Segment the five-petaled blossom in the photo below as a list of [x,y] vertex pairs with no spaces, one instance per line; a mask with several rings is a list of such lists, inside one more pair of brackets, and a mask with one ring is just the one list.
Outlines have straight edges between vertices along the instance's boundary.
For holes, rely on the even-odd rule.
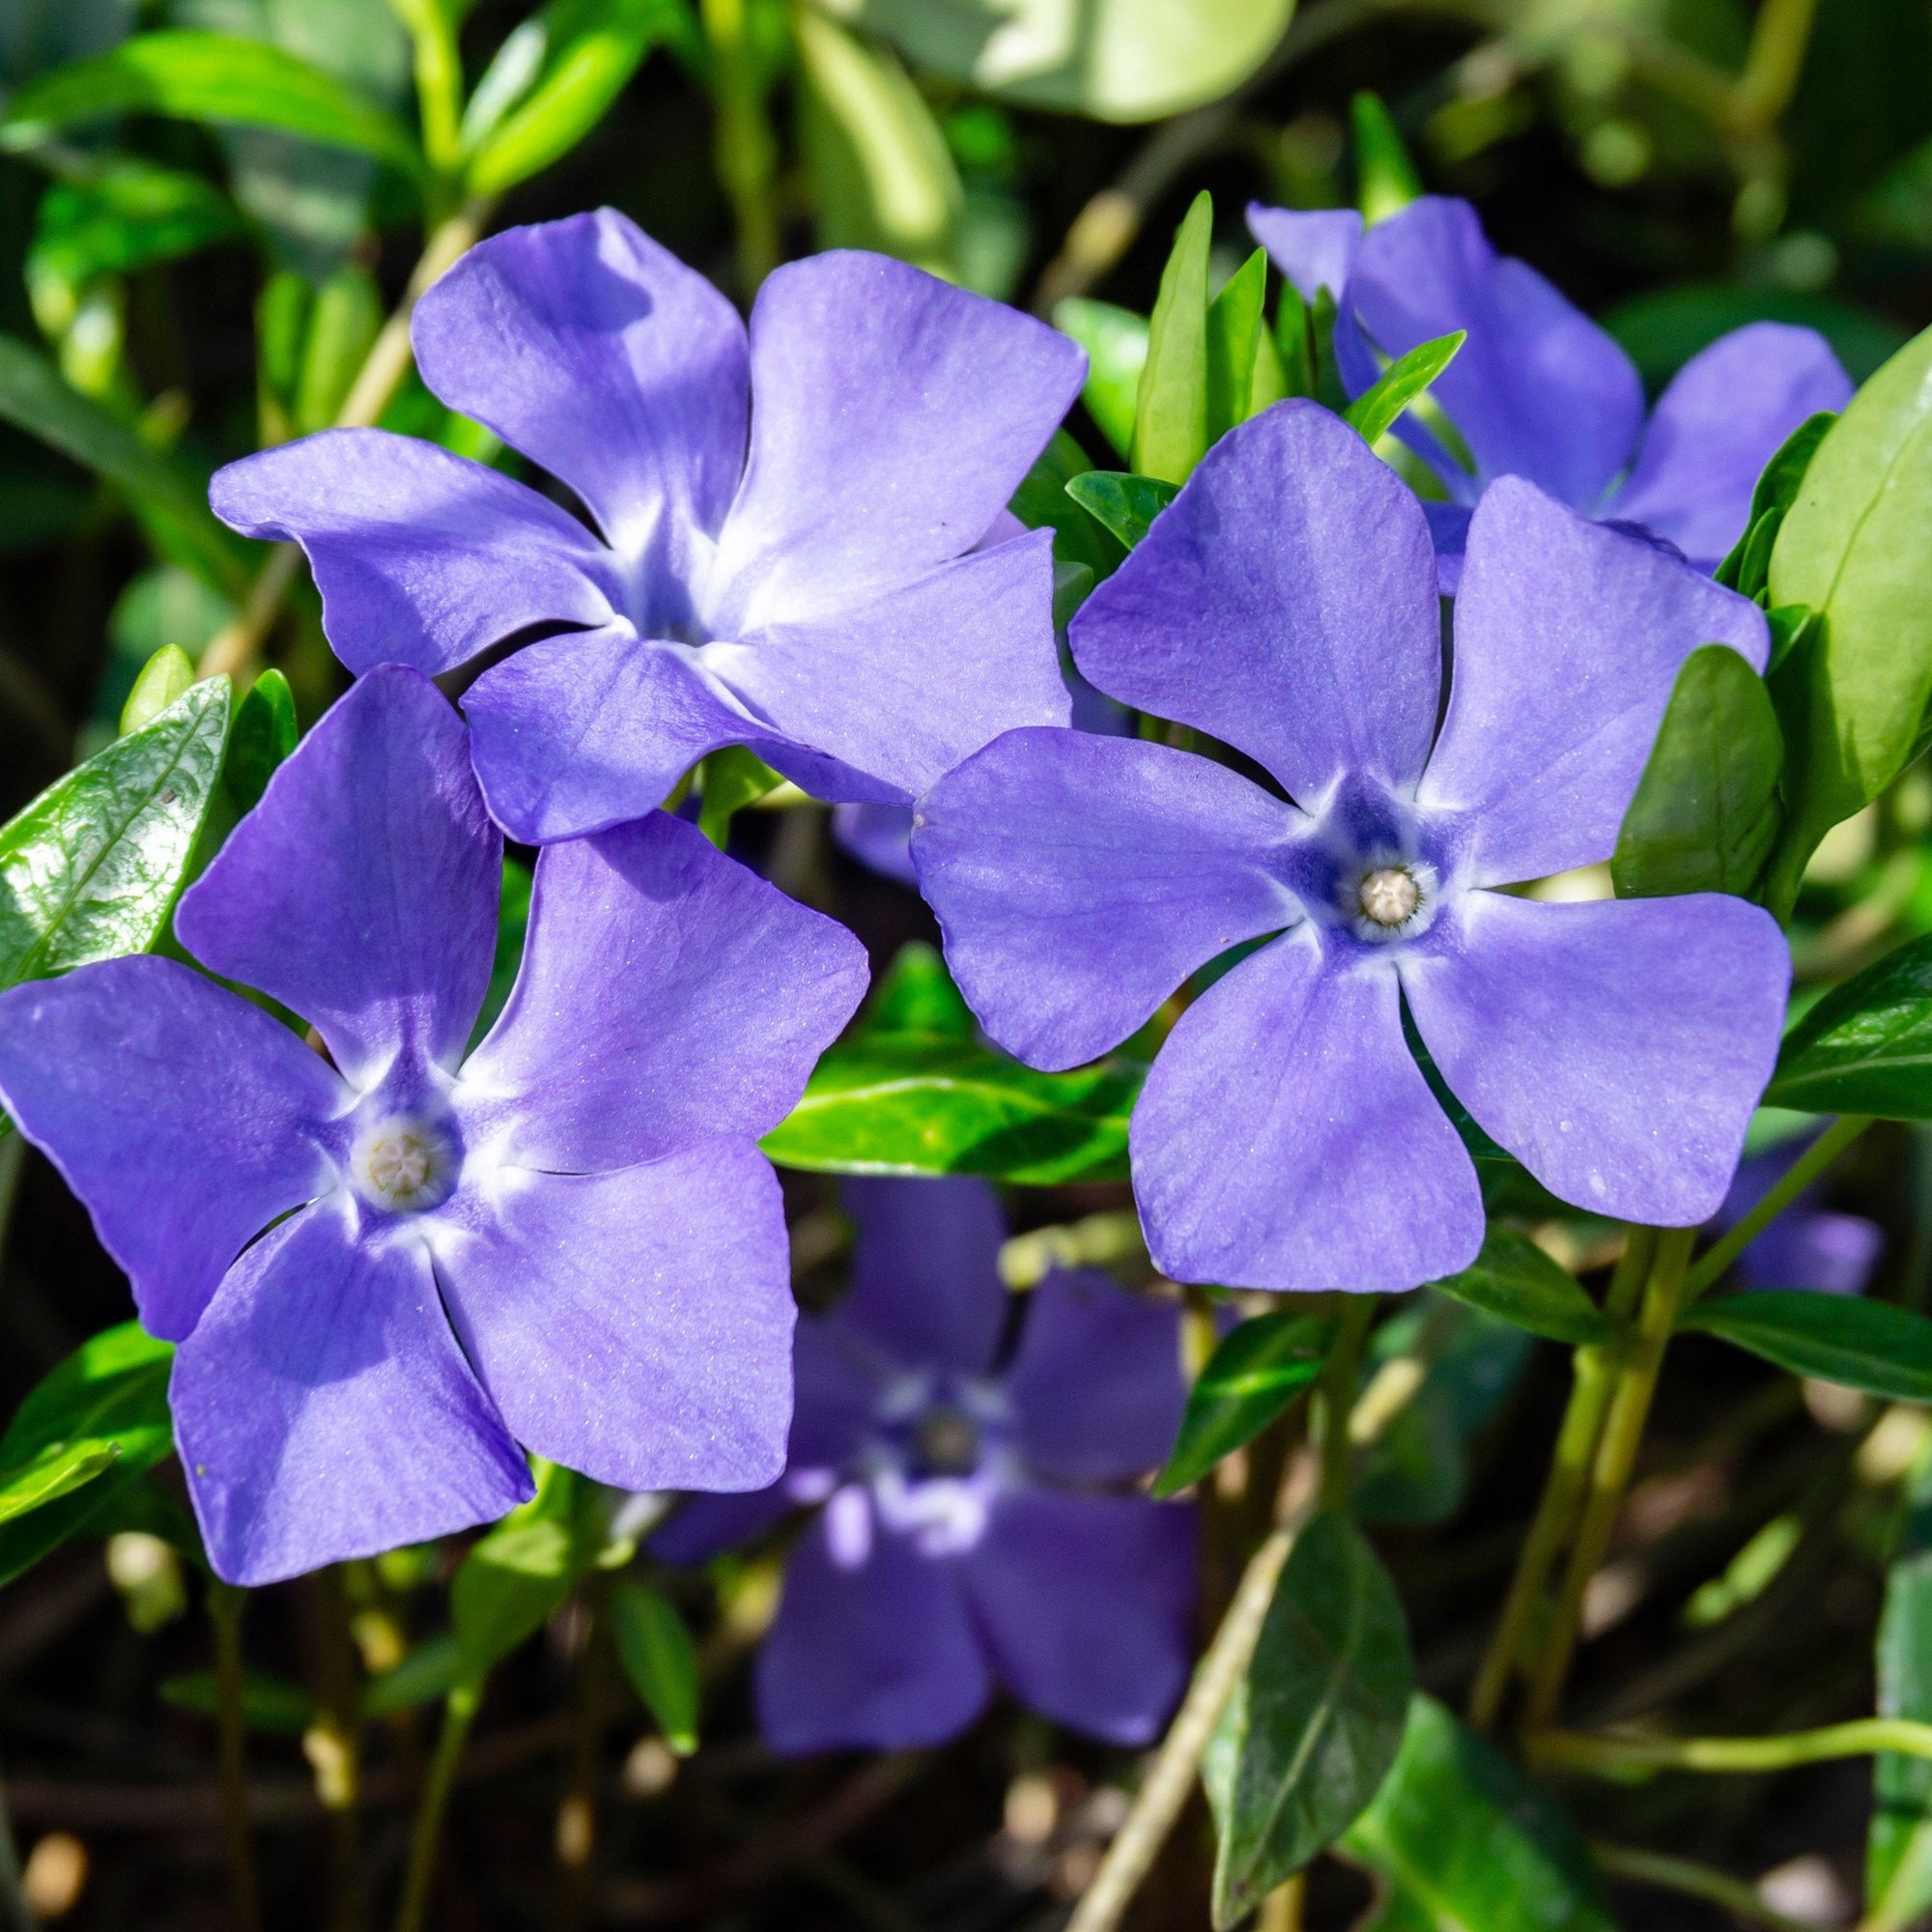
[[921,802],[912,851],[958,982],[995,1040],[1032,1065],[1059,1069],[1092,1059],[1136,1031],[1189,976],[1236,947],[1265,940],[1197,997],[1161,1046],[1130,1122],[1134,1185],[1155,1262],[1176,1278],[1278,1289],[1403,1290],[1473,1261],[1485,1223],[1475,1168],[1406,1039],[1405,1009],[1445,1083],[1482,1127],[1563,1199],[1649,1224],[1696,1225],[1719,1207],[1776,1050],[1789,970],[1783,936],[1767,912],[1728,895],[1550,904],[1496,890],[1608,858],[1685,655],[1715,639],[1761,668],[1768,642],[1761,612],[1646,540],[1587,521],[1513,477],[1492,484],[1475,512],[1454,624],[1453,680],[1437,732],[1444,652],[1431,540],[1418,501],[1337,416],[1290,401],[1225,437],[1071,626],[1073,655],[1090,681],[1141,710],[1208,733],[1255,761],[1263,780],[1171,746],[1032,727],[1009,733],[941,781]]
[[1641,379],[1623,348],[1525,263],[1496,254],[1465,201],[1426,196],[1366,231],[1353,211],[1298,212],[1251,206],[1250,230],[1307,300],[1325,285],[1337,298],[1336,357],[1345,385],[1357,395],[1380,374],[1376,350],[1391,359],[1433,338],[1462,329],[1467,340],[1432,390],[1474,461],[1474,473],[1411,411],[1395,430],[1438,474],[1452,500],[1427,506],[1442,561],[1442,587],[1452,593],[1462,565],[1470,513],[1487,483],[1507,473],[1525,478],[1584,515],[1637,525],[1666,539],[1701,569],[1713,571],[1744,530],[1758,474],[1787,436],[1814,412],[1843,410],[1853,387],[1826,341],[1811,329],[1766,322],[1738,327],[1690,359],[1666,387],[1646,423]]
[[492,973],[502,840],[482,808],[461,720],[420,673],[398,666],[366,677],[311,732],[179,907],[177,934],[210,971],[258,988],[312,1023],[327,1059],[258,1006],[165,957],[122,957],[0,995],[0,1099],[90,1208],[103,1244],[128,1272],[144,1325],[178,1344],[171,1389],[178,1442],[214,1567],[231,1581],[257,1584],[494,1519],[532,1492],[521,1444],[613,1485],[745,1489],[768,1483],[783,1463],[793,1313],[780,1188],[753,1139],[781,1117],[862,994],[867,973],[857,941],[715,852],[696,831],[662,813],[540,856],[523,966],[501,1018],[465,1057]]
[[790,1753],[844,1747],[890,1748],[938,1742],[965,1728],[983,1709],[996,1679],[1026,1704],[1066,1725],[1122,1745],[1152,1738],[1187,1678],[1194,1544],[1192,1510],[1122,1492],[1119,1485],[1163,1460],[1183,1408],[1176,1306],[1136,1297],[1096,1273],[1052,1272],[1031,1293],[1016,1349],[1002,1351],[1009,1299],[998,1277],[1001,1209],[984,1182],[950,1179],[850,1180],[845,1197],[860,1226],[850,1293],[831,1316],[801,1320],[796,1342],[797,1400],[785,1478],[761,1495],[697,1497],[653,1540],[658,1555],[692,1562],[756,1533],[801,1503],[822,1504],[790,1553],[779,1612],[756,1663],[759,1725],[774,1748]]
[[211,489],[216,513],[246,534],[297,539],[309,554],[331,644],[355,672],[393,659],[437,675],[483,662],[464,700],[489,810],[514,838],[540,843],[633,820],[656,807],[702,753],[741,743],[821,798],[907,804],[945,769],[1008,727],[1068,718],[1053,636],[1051,532],[1026,532],[1005,506],[1080,387],[1084,356],[1044,325],[883,256],[837,251],[781,267],[762,286],[748,329],[723,296],[623,217],[608,210],[497,234],[471,250],[419,303],[412,334],[428,386],[575,491],[594,528],[529,488],[430,443],[375,430],[328,431],[229,466]]

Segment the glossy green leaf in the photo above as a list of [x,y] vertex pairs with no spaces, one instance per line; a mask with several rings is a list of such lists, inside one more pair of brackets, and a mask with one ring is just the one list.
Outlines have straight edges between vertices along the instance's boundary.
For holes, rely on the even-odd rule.
[[370,1719],[394,1715],[445,1697],[458,1682],[461,1658],[455,1634],[444,1632],[415,1646],[391,1669],[370,1680],[364,1687],[361,1702],[362,1715]]
[[1372,386],[1348,405],[1344,416],[1372,446],[1391,428],[1404,410],[1425,393],[1452,362],[1465,339],[1465,331],[1457,331],[1421,343],[1389,365]]
[[1009,501],[1009,510],[1030,528],[1051,527],[1055,531],[1054,552],[1057,563],[1084,565],[1097,581],[1109,575],[1124,554],[1121,546],[1088,510],[1068,496],[1067,485],[1094,468],[1079,445],[1065,430],[1057,431]]
[[220,773],[230,705],[226,679],[196,684],[150,724],[110,746],[41,794],[0,831],[0,984],[59,974],[90,961],[149,950],[165,931]]
[[1054,326],[1081,346],[1088,355],[1088,371],[1081,396],[1093,419],[1122,458],[1130,458],[1139,385],[1148,355],[1150,327],[1148,318],[1107,302],[1071,297],[1060,302],[1053,311]]
[[270,128],[371,156],[415,177],[424,166],[412,135],[390,113],[297,56],[264,43],[187,29],[139,34],[115,48],[47,73],[15,93],[0,128],[0,143],[17,149],[36,145],[57,131],[117,114],[142,112],[222,125]]
[[670,34],[675,24],[675,0],[554,0],[514,31],[478,85],[466,113],[463,132],[469,190],[475,194],[497,195],[562,157],[601,121],[648,52]]
[[1419,1692],[1411,1702],[1399,1754],[1369,1806],[1340,1840],[1340,1852],[1377,1877],[1379,1892],[1356,1932],[1616,1932],[1582,1837],[1562,1808],[1496,1747],[1463,1728],[1438,1702]]
[[1681,667],[1660,730],[1620,830],[1611,865],[1617,895],[1626,898],[1710,892],[1750,896],[1769,859],[1782,822],[1778,786],[1783,761],[1783,741],[1776,712],[1765,684],[1738,653],[1724,645],[1709,644],[1692,651]]
[[1912,940],[1816,1002],[1785,1037],[1765,1103],[1813,1113],[1857,1113],[1902,1120],[1932,1119],[1932,935]]
[[681,1756],[696,1750],[699,1681],[696,1649],[686,1624],[674,1605],[659,1591],[635,1581],[620,1580],[611,1587],[610,1605],[612,1631],[621,1662],[632,1684],[656,1719],[670,1748]]
[[262,671],[235,710],[222,767],[222,781],[238,817],[257,805],[273,772],[295,750],[298,736],[298,725],[292,690],[281,670],[270,668]]
[[[1896,1753],[1878,1753],[1873,1761],[1873,1807],[1866,1847],[1864,1932],[1909,1932],[1932,1907],[1932,1761]],[[1875,1650],[1878,1717],[1932,1721],[1932,1461],[1922,1460],[1912,1477],[1900,1547],[1889,1564]]]
[[968,1173],[1026,1184],[1125,1178],[1127,1123],[1146,1067],[1119,1056],[1068,1073],[1040,1073],[978,1041],[959,1009],[939,1011],[937,989],[925,978],[915,1014],[902,1008],[896,970],[858,1029],[821,1058],[795,1111],[760,1143],[779,1165],[826,1172],[922,1174]]
[[1693,1304],[1679,1326],[1718,1336],[1800,1376],[1833,1382],[1887,1399],[1922,1403],[1932,1402],[1932,1321],[1913,1310],[1862,1297],[1804,1290],[1775,1290],[1730,1294]]
[[1205,190],[1197,195],[1178,231],[1163,271],[1150,327],[1148,353],[1138,384],[1132,449],[1133,472],[1179,485],[1184,482],[1208,446],[1208,274],[1212,227],[1212,200]]
[[[244,1726],[251,1731],[272,1735],[301,1735],[316,1722],[319,1712],[314,1700],[301,1685],[275,1673],[251,1667],[243,1672],[242,1706]],[[213,1671],[194,1671],[165,1679],[158,1688],[162,1700],[174,1708],[209,1718],[218,1715],[219,1690]]]
[[1208,305],[1207,315],[1208,386],[1208,439],[1209,445],[1251,413],[1257,357],[1264,329],[1264,309],[1267,270],[1266,251],[1257,248]]
[[1754,600],[1766,592],[1770,558],[1779,526],[1796,497],[1820,442],[1837,417],[1832,412],[1819,412],[1806,418],[1782,443],[1758,477],[1745,530],[1716,572],[1716,581]]
[[0,1470],[0,1523],[24,1515],[77,1490],[103,1473],[119,1458],[119,1445],[108,1440],[51,1444],[18,1467]]
[[1319,1373],[1332,1335],[1331,1323],[1320,1318],[1280,1311],[1244,1320],[1221,1340],[1191,1388],[1173,1451],[1154,1484],[1154,1494],[1167,1497],[1202,1478],[1226,1456],[1244,1445],[1279,1416]]
[[1609,1331],[1605,1318],[1574,1277],[1526,1236],[1502,1224],[1490,1227],[1477,1261],[1462,1273],[1432,1284],[1436,1291],[1538,1336],[1574,1345],[1603,1341]]
[[1401,1601],[1373,1550],[1345,1515],[1331,1511],[1316,1518],[1297,1538],[1274,1591],[1248,1671],[1224,1713],[1202,1771],[1219,1832],[1212,1918],[1219,1929],[1233,1925],[1347,1828],[1370,1802],[1402,1745],[1414,1673]]
[[1145,537],[1155,517],[1173,501],[1180,486],[1156,477],[1124,472],[1090,470],[1073,478],[1065,487],[1067,495],[1125,549],[1131,550]]
[[1391,217],[1423,194],[1423,186],[1397,128],[1384,103],[1375,93],[1363,91],[1352,96],[1350,116],[1357,173],[1357,202],[1366,223],[1372,225]]
[[1781,914],[1794,902],[1804,865],[1827,831],[1879,794],[1904,766],[1932,695],[1932,547],[1924,542],[1925,504],[1932,499],[1932,329],[1907,346],[1861,388],[1818,446],[1771,554],[1767,594],[1771,606],[1804,605],[1819,614],[1815,633],[1789,654],[1770,679],[1787,738],[1788,822],[1769,884],[1770,904]]

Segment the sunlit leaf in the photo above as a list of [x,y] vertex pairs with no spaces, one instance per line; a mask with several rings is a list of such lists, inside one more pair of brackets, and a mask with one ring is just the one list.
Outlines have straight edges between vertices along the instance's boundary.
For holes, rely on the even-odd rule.
[[671,1750],[688,1756],[697,1747],[698,1673],[696,1649],[689,1631],[674,1605],[659,1591],[635,1581],[621,1580],[612,1586],[610,1600],[612,1630],[621,1662],[632,1684],[657,1720]]
[[1130,458],[1139,384],[1148,354],[1149,319],[1113,304],[1083,298],[1069,298],[1060,302],[1053,311],[1054,326],[1087,351],[1089,367],[1081,397],[1094,420],[1123,459]]
[[1358,182],[1358,204],[1366,223],[1373,225],[1392,216],[1423,194],[1422,184],[1400,134],[1383,101],[1375,93],[1363,91],[1352,96],[1350,116]]
[[1179,485],[1155,477],[1124,472],[1088,470],[1065,484],[1066,494],[1125,549],[1132,550],[1146,535],[1154,519],[1179,494]]
[[1716,573],[1716,581],[1754,600],[1766,591],[1770,559],[1779,526],[1795,498],[1820,443],[1836,417],[1832,412],[1819,412],[1806,418],[1782,443],[1758,477],[1745,529]]
[[1154,1484],[1154,1494],[1167,1497],[1202,1478],[1226,1456],[1245,1444],[1279,1416],[1319,1373],[1332,1335],[1331,1323],[1320,1318],[1279,1311],[1246,1319],[1222,1339],[1191,1388],[1174,1449]]
[[1726,1295],[1695,1304],[1681,1321],[1682,1327],[1716,1335],[1800,1376],[1834,1382],[1890,1400],[1932,1403],[1932,1320],[1912,1310],[1863,1297],[1805,1290],[1769,1290]]
[[1208,435],[1209,444],[1249,415],[1253,394],[1257,355],[1264,332],[1264,308],[1267,270],[1266,251],[1257,248],[1212,300],[1207,310],[1208,383]]
[[1176,236],[1164,268],[1151,322],[1147,355],[1138,384],[1131,461],[1136,473],[1179,485],[1184,482],[1208,447],[1208,366],[1207,333],[1208,258],[1212,233],[1212,202],[1206,190],[1196,195]]
[[1416,346],[1391,364],[1369,389],[1350,403],[1344,412],[1346,418],[1371,445],[1389,430],[1401,414],[1437,380],[1453,360],[1465,339],[1465,331],[1456,331]]

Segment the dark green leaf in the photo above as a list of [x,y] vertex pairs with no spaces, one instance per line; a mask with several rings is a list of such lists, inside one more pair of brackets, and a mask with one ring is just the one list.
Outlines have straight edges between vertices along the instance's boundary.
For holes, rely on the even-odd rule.
[[455,1634],[446,1633],[433,1636],[410,1651],[393,1668],[370,1680],[364,1688],[360,1708],[365,1718],[374,1719],[392,1715],[445,1697],[458,1680],[460,1655]]
[[1067,484],[1094,469],[1076,441],[1065,430],[1058,431],[1010,499],[1009,508],[1029,528],[1050,527],[1055,531],[1054,552],[1058,563],[1085,565],[1096,582],[1110,574],[1122,558],[1122,548],[1094,517],[1067,494]]
[[325,72],[276,46],[219,34],[191,31],[160,31],[138,35],[114,48],[48,73],[15,93],[0,129],[0,142],[17,149],[36,145],[58,130],[121,113],[143,112],[217,124],[270,128],[368,155],[417,177],[424,165],[411,134],[393,116]]
[[270,667],[262,672],[237,707],[222,766],[222,781],[238,817],[254,808],[276,768],[294,752],[299,732],[292,690],[283,672]]
[[689,1755],[697,1747],[698,1675],[696,1654],[688,1629],[674,1605],[661,1592],[639,1583],[622,1579],[613,1585],[610,1599],[612,1629],[620,1658],[630,1681],[659,1723],[668,1744],[678,1755]]
[[[314,1725],[319,1712],[312,1697],[299,1684],[271,1672],[251,1667],[244,1671],[242,1701],[245,1728],[262,1733],[298,1736]],[[220,1692],[213,1671],[194,1671],[164,1680],[158,1689],[163,1701],[176,1708],[213,1719],[218,1714]]]
[[1371,226],[1395,214],[1423,194],[1422,184],[1393,120],[1381,99],[1372,92],[1356,92],[1350,103],[1357,173],[1357,200],[1366,223]]
[[1179,494],[1179,485],[1151,476],[1123,472],[1090,470],[1073,478],[1065,487],[1067,495],[1125,549],[1131,550],[1145,537],[1154,519]]
[[1081,396],[1091,416],[1122,457],[1130,459],[1139,383],[1148,355],[1149,319],[1112,304],[1082,298],[1069,298],[1054,307],[1054,326],[1080,345],[1088,355],[1088,372]]
[[1911,941],[1820,999],[1786,1036],[1765,1103],[1814,1113],[1853,1113],[1905,1120],[1932,1119],[1932,935]]
[[151,724],[120,740],[56,782],[0,830],[0,985],[58,974],[91,961],[148,950],[163,935],[219,777],[230,710],[227,681],[199,682]]
[[1207,312],[1208,261],[1212,224],[1212,200],[1205,190],[1197,195],[1177,234],[1166,264],[1150,327],[1148,353],[1138,384],[1132,450],[1133,471],[1179,485],[1184,482],[1208,446]]
[[1817,448],[1836,417],[1832,412],[1819,412],[1810,416],[1794,431],[1770,460],[1757,481],[1746,528],[1716,573],[1718,582],[1754,600],[1765,591],[1771,553],[1778,529],[1796,496]]
[[1581,1836],[1562,1809],[1495,1747],[1466,1730],[1439,1704],[1420,1692],[1412,1700],[1398,1758],[1371,1804],[1341,1839],[1340,1850],[1378,1879],[1378,1894],[1356,1932],[1616,1932]]
[[1207,315],[1208,437],[1209,445],[1251,413],[1257,356],[1263,332],[1267,266],[1266,251],[1257,248],[1208,305]]
[[1713,643],[1694,650],[1684,663],[1634,796],[1624,817],[1611,865],[1617,896],[1629,898],[1709,892],[1749,896],[1772,852],[1782,820],[1777,786],[1783,762],[1783,741],[1775,706],[1763,682],[1737,651]]
[[1932,1319],[1892,1304],[1817,1291],[1778,1290],[1731,1294],[1695,1304],[1679,1322],[1682,1327],[1716,1335],[1800,1376],[1833,1382],[1887,1399],[1921,1403],[1932,1402]]
[[293,427],[298,434],[310,434],[333,425],[384,320],[383,298],[367,267],[352,261],[336,269],[316,291],[307,315],[300,363],[293,392]]
[[1601,1341],[1610,1332],[1605,1318],[1573,1276],[1527,1237],[1501,1224],[1490,1227],[1477,1261],[1461,1274],[1434,1283],[1435,1290],[1536,1335],[1577,1346]]
[[1223,1458],[1249,1441],[1279,1415],[1319,1372],[1331,1338],[1331,1324],[1323,1319],[1281,1311],[1247,1319],[1222,1339],[1192,1387],[1173,1451],[1154,1485],[1154,1494],[1166,1497],[1201,1479]]
[[1203,1770],[1220,1838],[1213,1891],[1213,1922],[1224,1929],[1258,1907],[1268,1892],[1337,1837],[1367,1805],[1402,1746],[1413,1668],[1402,1605],[1372,1548],[1343,1514],[1319,1516],[1298,1537],[1277,1584],[1248,1671],[1223,1715]]
[[1372,446],[1386,433],[1405,410],[1430,387],[1452,362],[1466,337],[1462,330],[1421,343],[1389,365],[1374,384],[1347,406],[1345,417]]

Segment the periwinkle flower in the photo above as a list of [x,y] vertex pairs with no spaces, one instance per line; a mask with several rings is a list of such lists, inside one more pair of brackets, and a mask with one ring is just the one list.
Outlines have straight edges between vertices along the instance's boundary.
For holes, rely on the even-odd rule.
[[313,729],[178,908],[179,938],[213,972],[260,989],[311,1022],[328,1059],[256,1005],[165,957],[122,957],[0,995],[0,1099],[89,1208],[103,1244],[128,1273],[144,1325],[179,1345],[170,1390],[178,1442],[213,1562],[223,1577],[254,1585],[494,1519],[532,1492],[522,1445],[614,1485],[746,1489],[769,1482],[783,1461],[793,1314],[780,1188],[753,1138],[782,1116],[864,991],[865,960],[856,940],[715,852],[696,830],[662,814],[540,855],[522,973],[497,1025],[465,1055],[492,974],[502,840],[483,810],[461,720],[419,672],[391,667],[369,674]]
[[694,1562],[756,1533],[803,1503],[817,1507],[790,1553],[779,1611],[756,1662],[759,1725],[771,1746],[788,1754],[844,1747],[889,1748],[940,1742],[973,1722],[998,1681],[1033,1710],[1115,1744],[1141,1744],[1155,1735],[1188,1675],[1194,1546],[1192,1509],[1121,1491],[1122,1482],[1159,1463],[1171,1446],[1185,1398],[1178,1357],[1178,1309],[1134,1296],[1097,1273],[1053,1272],[1031,1292],[1016,1349],[1002,1353],[1009,1299],[996,1273],[1002,1220],[992,1190],[977,1179],[849,1180],[844,1196],[859,1224],[851,1293],[830,1317],[804,1317],[796,1334],[797,1403],[784,1479],[760,1495],[696,1497],[652,1542],[657,1555]]
[[1395,431],[1435,470],[1452,499],[1427,508],[1443,560],[1443,588],[1454,592],[1472,507],[1490,481],[1506,474],[1523,477],[1584,515],[1637,525],[1668,541],[1702,570],[1713,571],[1744,530],[1757,476],[1787,436],[1813,412],[1843,410],[1853,386],[1826,341],[1811,329],[1762,321],[1729,332],[1687,361],[1647,417],[1640,377],[1621,346],[1525,263],[1494,253],[1470,204],[1460,200],[1425,196],[1367,231],[1353,211],[1298,212],[1251,206],[1250,230],[1307,299],[1325,284],[1338,300],[1335,355],[1348,391],[1359,395],[1380,373],[1371,345],[1392,359],[1429,339],[1462,329],[1467,340],[1432,390],[1474,459],[1474,474],[1410,412]]
[[216,513],[246,534],[298,540],[312,562],[330,643],[355,672],[392,659],[435,674],[483,667],[465,696],[477,772],[492,812],[514,837],[533,843],[595,831],[649,812],[702,753],[741,742],[804,787],[829,800],[907,804],[940,772],[1011,724],[1065,723],[1069,710],[1053,642],[1051,532],[1026,532],[1004,506],[1079,390],[1085,358],[1044,325],[883,256],[837,251],[781,267],[762,286],[748,329],[723,296],[620,215],[609,210],[495,235],[466,255],[419,303],[412,331],[423,379],[447,405],[482,422],[577,494],[595,527],[501,473],[424,442],[373,430],[329,431],[232,464],[211,489]]
[[[1862,1294],[1884,1248],[1883,1232],[1871,1219],[1819,1207],[1816,1185],[1804,1190],[1747,1244],[1738,1258],[1737,1272],[1744,1287],[1753,1290],[1805,1289],[1851,1295]],[[1744,1218],[1786,1173],[1817,1134],[1813,1130],[1743,1161],[1713,1224],[1718,1231],[1726,1230]]]
[[1789,970],[1783,937],[1767,912],[1724,895],[1559,905],[1498,890],[1607,858],[1685,655],[1715,639],[1761,668],[1768,642],[1761,612],[1648,542],[1584,519],[1514,477],[1492,484],[1475,512],[1454,626],[1453,679],[1437,731],[1444,651],[1430,536],[1417,500],[1343,422],[1311,403],[1288,402],[1225,437],[1070,628],[1075,661],[1094,684],[1142,710],[1210,734],[1255,761],[1261,780],[1169,745],[1042,729],[1011,731],[943,779],[921,802],[912,850],[960,987],[996,1042],[1035,1066],[1061,1069],[1092,1059],[1135,1032],[1192,973],[1236,947],[1264,941],[1192,1002],[1161,1047],[1130,1122],[1134,1188],[1156,1264],[1175,1278],[1286,1290],[1401,1290],[1458,1271],[1476,1256],[1485,1217],[1473,1165],[1405,1039],[1406,1014],[1449,1088],[1485,1130],[1560,1197],[1602,1214],[1694,1226],[1719,1207],[1776,1049]]

